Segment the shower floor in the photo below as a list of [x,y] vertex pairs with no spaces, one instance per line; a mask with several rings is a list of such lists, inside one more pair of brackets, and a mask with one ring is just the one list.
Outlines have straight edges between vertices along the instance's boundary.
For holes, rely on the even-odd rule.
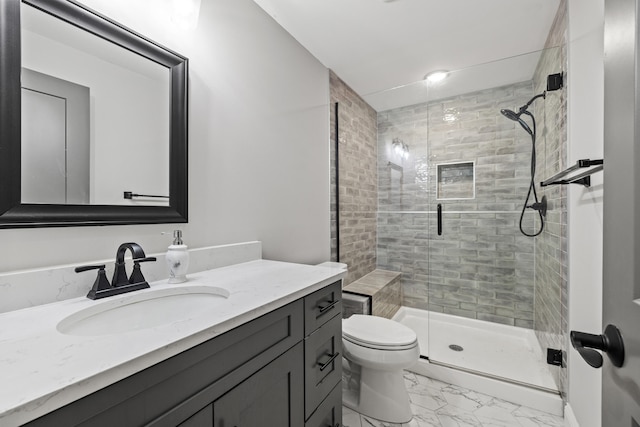
[[[401,307],[393,319],[413,329],[418,337],[421,355],[429,360],[422,360],[412,371],[500,397],[512,397],[516,399],[521,395],[523,400],[532,401],[538,396],[544,401],[551,401],[554,408],[562,406],[557,387],[549,369],[560,369],[548,365],[533,330],[405,307]],[[555,409],[546,412],[559,412]]]

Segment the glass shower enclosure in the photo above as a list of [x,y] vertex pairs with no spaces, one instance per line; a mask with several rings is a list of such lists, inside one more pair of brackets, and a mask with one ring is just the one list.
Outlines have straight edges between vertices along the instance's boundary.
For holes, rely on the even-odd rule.
[[[560,367],[547,365],[547,349],[563,350],[562,327],[565,316],[564,303],[566,246],[564,189],[559,186],[542,188],[539,183],[564,167],[566,134],[564,126],[566,95],[564,90],[546,91],[547,76],[565,70],[564,48],[558,47],[452,72],[438,84],[417,83],[364,97],[377,111],[378,157],[377,268],[402,272],[403,311],[398,320],[413,328],[419,336],[422,357],[433,365],[460,370],[555,393],[562,387],[564,372]],[[545,92],[545,96],[536,100],[529,108],[536,121],[536,141],[518,122],[505,118],[500,109],[517,111],[535,95]],[[537,237],[527,237],[519,228],[530,234],[542,227],[538,212],[524,205],[532,178],[539,196],[545,195],[549,203],[543,230]],[[503,77],[507,68],[513,80],[505,82]],[[522,117],[532,127],[531,117]]]

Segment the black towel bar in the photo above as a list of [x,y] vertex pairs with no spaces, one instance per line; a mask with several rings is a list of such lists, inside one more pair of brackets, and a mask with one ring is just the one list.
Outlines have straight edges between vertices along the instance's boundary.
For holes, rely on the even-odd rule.
[[131,199],[139,197],[148,198],[164,198],[169,199],[169,196],[153,195],[138,194],[130,192],[131,191],[125,191],[124,194],[124,198],[127,199]]
[[[590,175],[596,172],[603,170],[603,159],[592,160],[588,159],[577,160],[575,165],[570,167],[546,180],[539,183],[542,187],[550,185],[580,184],[589,187],[591,183]],[[561,179],[575,171],[584,168],[592,168],[569,178]]]

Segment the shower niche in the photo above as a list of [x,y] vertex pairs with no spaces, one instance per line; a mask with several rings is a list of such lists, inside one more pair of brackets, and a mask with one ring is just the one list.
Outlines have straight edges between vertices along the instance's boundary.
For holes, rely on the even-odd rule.
[[475,199],[475,162],[471,161],[464,162],[436,164],[436,198],[439,200],[445,200],[450,199],[454,200],[467,199]]

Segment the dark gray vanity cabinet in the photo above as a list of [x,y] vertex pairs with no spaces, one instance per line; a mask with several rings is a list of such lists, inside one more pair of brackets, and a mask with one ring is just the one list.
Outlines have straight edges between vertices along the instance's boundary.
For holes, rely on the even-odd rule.
[[310,335],[325,323],[332,319],[336,314],[341,314],[342,306],[342,292],[341,283],[340,281],[319,290],[309,295],[304,298],[304,310],[305,336]]
[[299,368],[299,361],[302,355],[302,345],[299,343],[292,349],[227,393],[213,403],[214,426],[272,426],[293,427],[303,425],[303,413],[302,409],[303,397],[298,388],[302,381],[302,372]]
[[305,422],[305,427],[340,427],[342,424],[342,386],[340,382],[321,404],[309,419]]
[[304,422],[302,409],[303,397],[299,390],[302,379],[302,372],[299,361],[302,356],[302,344],[299,343],[291,349],[207,406],[178,426],[183,427],[218,426],[274,426],[291,427],[302,426]]
[[[335,426],[341,423],[342,408],[341,397],[342,359],[342,336],[341,321],[342,299],[341,282],[337,282],[304,298],[305,312],[304,369],[305,380],[304,385],[306,427],[325,426]],[[329,423],[322,421],[327,419],[335,420]]]
[[27,426],[104,426],[259,427],[323,427],[340,425],[341,421],[341,282],[339,281],[301,299],[260,317],[28,423]]

